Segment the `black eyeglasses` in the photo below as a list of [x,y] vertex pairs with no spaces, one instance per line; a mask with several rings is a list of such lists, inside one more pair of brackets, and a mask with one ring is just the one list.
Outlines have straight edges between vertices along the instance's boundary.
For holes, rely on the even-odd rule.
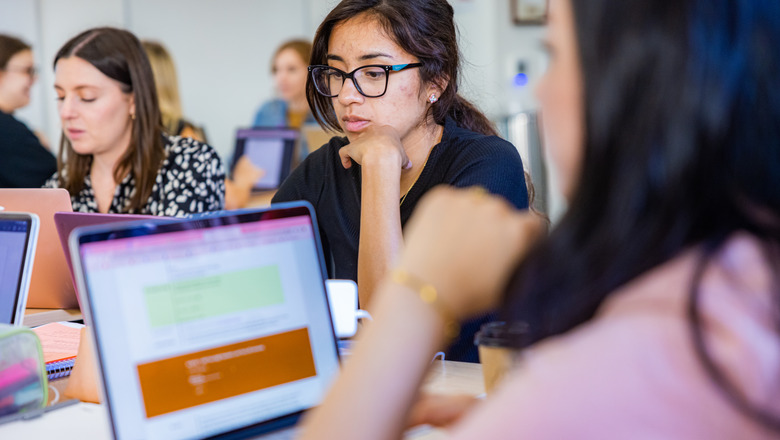
[[360,94],[368,98],[382,97],[386,92],[390,72],[397,72],[409,68],[421,67],[423,63],[410,63],[394,65],[368,65],[359,67],[348,73],[336,68],[325,65],[314,65],[307,67],[310,73],[316,89],[320,94],[329,97],[336,97],[342,89],[347,78],[352,79],[353,83]]

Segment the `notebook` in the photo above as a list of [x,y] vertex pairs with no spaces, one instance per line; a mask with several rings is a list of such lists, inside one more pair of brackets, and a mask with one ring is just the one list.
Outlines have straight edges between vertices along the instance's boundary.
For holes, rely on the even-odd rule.
[[253,187],[253,191],[257,192],[277,189],[290,173],[296,144],[300,135],[297,130],[285,128],[266,128],[258,127],[250,129],[237,129],[235,146],[231,168],[231,175],[238,160],[244,155],[248,156],[253,164],[264,171],[264,175],[256,181]]
[[39,217],[40,225],[38,244],[36,250],[27,303],[27,307],[35,308],[66,309],[78,307],[78,303],[63,251],[58,239],[54,221],[54,212],[68,212],[72,211],[70,195],[65,189],[0,189],[0,206],[6,211],[12,211],[34,213]]
[[[70,253],[68,249],[68,238],[73,230],[78,227],[140,220],[154,221],[162,219],[171,219],[167,217],[144,215],[92,213],[70,212],[58,212],[54,214],[54,220],[61,246],[63,250],[74,287],[77,287],[75,280]],[[77,296],[80,302],[80,295]]]
[[79,287],[86,300],[86,321],[94,333],[104,392],[114,437],[120,439],[245,438],[286,428],[294,424],[303,412],[320,403],[339,367],[337,348],[324,282],[325,271],[313,208],[303,201],[252,211],[233,211],[209,217],[165,223],[144,222],[79,228],[71,235],[70,246]]
[[0,212],[0,323],[16,325],[21,326],[23,322],[39,229],[39,218],[33,214]]
[[40,339],[47,373],[48,379],[52,380],[68,376],[72,370],[78,350],[82,325],[68,322],[62,323],[57,322],[40,326],[33,329]]

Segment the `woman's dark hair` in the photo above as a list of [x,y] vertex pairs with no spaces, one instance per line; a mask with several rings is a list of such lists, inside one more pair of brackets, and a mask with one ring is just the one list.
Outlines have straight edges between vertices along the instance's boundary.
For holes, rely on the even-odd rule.
[[[497,135],[495,127],[478,109],[458,94],[458,75],[460,67],[460,53],[458,49],[456,30],[453,18],[453,9],[446,0],[342,0],[325,18],[315,34],[310,65],[327,64],[328,44],[332,30],[336,25],[362,14],[377,21],[385,31],[402,49],[418,59],[423,65],[419,70],[422,82],[444,86],[438,102],[429,108],[436,123],[443,125],[446,117],[452,117],[459,126],[479,133]],[[332,106],[332,99],[318,94],[309,75],[306,87],[307,99],[317,120],[323,127],[340,131],[340,127]]]
[[[162,123],[152,70],[149,61],[139,40],[129,31],[105,27],[91,29],[81,33],[66,43],[55,56],[54,69],[61,58],[77,57],[88,62],[105,75],[121,84],[122,92],[133,94],[135,105],[135,115],[129,147],[114,168],[114,179],[120,183],[129,172],[135,180],[136,189],[127,212],[140,212],[145,206],[154,186],[157,173],[165,158],[162,130]],[[58,159],[59,185],[74,195],[82,190],[92,162],[92,156],[76,154],[69,141],[63,134]]]
[[31,47],[20,39],[4,34],[0,34],[0,70],[5,69],[10,59],[18,53],[27,50],[31,50]]
[[579,183],[566,214],[546,241],[540,244],[524,261],[508,287],[505,302],[506,318],[528,321],[532,342],[566,332],[592,318],[608,295],[645,272],[673,258],[685,249],[697,245],[703,252],[699,274],[691,279],[689,321],[698,357],[719,387],[740,410],[776,429],[780,429],[780,420],[749,403],[721,373],[706,349],[700,318],[698,294],[702,271],[735,231],[746,231],[765,244],[767,259],[777,274],[780,237],[780,2],[773,0],[685,0],[673,1],[621,0],[571,0],[583,75],[585,128],[584,156]]

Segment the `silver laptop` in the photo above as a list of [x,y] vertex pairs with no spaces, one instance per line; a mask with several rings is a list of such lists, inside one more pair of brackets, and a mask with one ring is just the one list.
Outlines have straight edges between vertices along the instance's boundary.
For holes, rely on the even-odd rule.
[[0,323],[22,326],[27,301],[39,228],[39,220],[37,215],[29,213],[20,213],[0,212]]
[[292,427],[303,412],[320,403],[340,366],[324,281],[325,273],[313,208],[302,201],[254,211],[234,211],[187,221],[146,222],[78,228],[71,234],[70,248],[88,324],[93,329],[107,407],[115,439],[249,438]]

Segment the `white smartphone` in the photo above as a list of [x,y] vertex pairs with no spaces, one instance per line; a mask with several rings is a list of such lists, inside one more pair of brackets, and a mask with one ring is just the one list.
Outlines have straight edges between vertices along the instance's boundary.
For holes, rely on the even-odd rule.
[[39,217],[35,214],[0,211],[0,281],[0,322],[19,326],[23,323],[39,230]]
[[348,338],[354,336],[357,331],[358,289],[356,283],[351,280],[326,280],[326,285],[333,324],[335,333],[337,338]]

